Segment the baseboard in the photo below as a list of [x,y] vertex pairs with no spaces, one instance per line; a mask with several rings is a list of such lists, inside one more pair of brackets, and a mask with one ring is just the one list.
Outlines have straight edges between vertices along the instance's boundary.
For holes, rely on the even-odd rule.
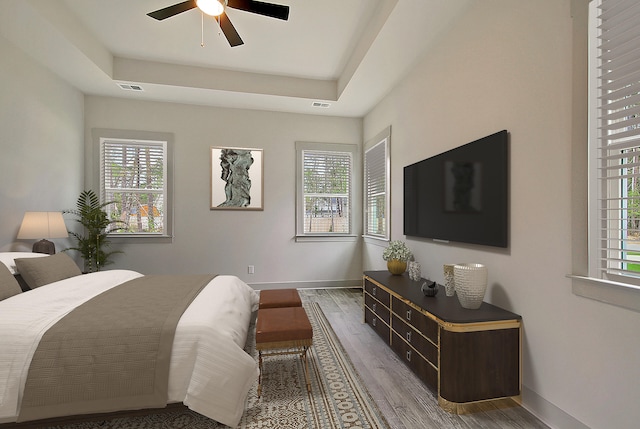
[[265,282],[247,283],[253,288],[257,290],[264,290],[275,289],[292,288],[301,289],[305,288],[310,289],[333,288],[345,288],[362,287],[362,279],[346,280],[335,280],[301,281],[277,282]]
[[590,429],[590,428],[553,404],[543,398],[533,391],[524,386],[522,388],[522,405],[525,409],[552,428],[563,429]]

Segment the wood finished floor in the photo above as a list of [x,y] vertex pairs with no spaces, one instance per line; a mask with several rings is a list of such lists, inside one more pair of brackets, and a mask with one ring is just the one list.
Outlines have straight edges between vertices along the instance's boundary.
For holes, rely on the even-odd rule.
[[306,302],[318,302],[371,395],[393,429],[441,429],[445,428],[466,429],[510,429],[549,428],[545,424],[520,406],[499,408],[488,403],[479,406],[479,411],[472,414],[454,415],[444,411],[437,404],[437,394],[425,386],[375,333],[369,326],[363,323],[362,289],[300,289],[301,298]]

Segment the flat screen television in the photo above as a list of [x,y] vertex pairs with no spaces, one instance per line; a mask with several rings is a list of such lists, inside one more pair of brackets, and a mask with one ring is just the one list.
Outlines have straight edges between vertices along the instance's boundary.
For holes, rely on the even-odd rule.
[[504,130],[404,167],[404,235],[427,238],[445,242],[449,241],[508,248],[509,212],[509,151],[509,134]]

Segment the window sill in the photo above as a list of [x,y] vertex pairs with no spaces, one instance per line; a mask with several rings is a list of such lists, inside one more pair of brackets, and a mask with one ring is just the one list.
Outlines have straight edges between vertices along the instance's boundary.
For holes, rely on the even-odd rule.
[[567,275],[572,281],[572,292],[576,295],[614,305],[635,311],[640,313],[640,287],[613,281],[578,275]]
[[359,237],[354,235],[298,235],[294,238],[296,242],[353,242],[357,241]]
[[155,243],[153,244],[172,243],[174,237],[165,235],[155,235],[135,234],[130,235],[109,235],[108,238],[114,243]]
[[387,247],[389,245],[389,241],[390,241],[388,238],[380,237],[369,235],[363,235],[364,242],[367,244],[373,244],[375,245]]

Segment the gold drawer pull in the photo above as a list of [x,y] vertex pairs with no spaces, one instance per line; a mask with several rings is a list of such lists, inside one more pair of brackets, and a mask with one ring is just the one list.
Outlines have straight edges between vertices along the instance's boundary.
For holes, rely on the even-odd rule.
[[411,350],[407,351],[406,355],[407,361],[409,361],[410,363],[411,359]]
[[406,338],[409,343],[411,343],[411,333],[412,335],[411,331],[408,331],[406,334]]
[[409,321],[411,321],[411,310],[407,310],[406,315],[406,319]]

